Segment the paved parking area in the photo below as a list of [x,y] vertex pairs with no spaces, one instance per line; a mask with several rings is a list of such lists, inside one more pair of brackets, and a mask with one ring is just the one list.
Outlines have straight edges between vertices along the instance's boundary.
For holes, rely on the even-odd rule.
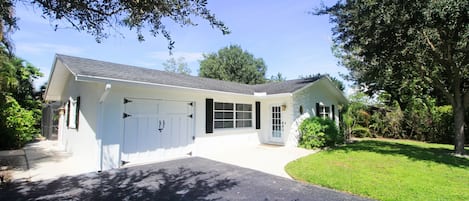
[[249,169],[197,157],[192,157],[183,159],[119,169],[97,173],[89,173],[76,176],[69,176],[56,179],[32,182],[19,182],[0,187],[0,200],[258,200],[262,201],[277,200],[328,200],[332,201],[339,200],[367,200],[367,199],[352,195],[306,184],[281,177]]
[[308,150],[296,147],[291,147],[262,144],[251,144],[247,143],[245,144],[238,144],[234,146],[227,144],[222,144],[210,146],[210,148],[205,151],[203,151],[196,156],[198,156],[221,162],[239,166],[256,170],[275,175],[287,178],[292,178],[285,172],[284,168],[286,164],[294,160],[307,155],[316,153],[319,150]]
[[23,149],[7,151],[0,151],[0,165],[2,168],[2,174],[8,173],[13,181],[36,181],[55,178],[63,176],[75,175],[90,172],[89,167],[85,167],[80,161],[72,157],[72,155],[66,152],[59,146],[58,141],[51,141],[45,140],[27,144]]

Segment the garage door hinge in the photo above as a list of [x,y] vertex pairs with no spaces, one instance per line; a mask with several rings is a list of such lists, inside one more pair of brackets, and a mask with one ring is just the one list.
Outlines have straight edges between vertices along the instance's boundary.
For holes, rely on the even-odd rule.
[[193,114],[191,114],[187,116],[190,118],[193,118]]
[[132,116],[132,115],[125,113],[123,113],[123,117],[124,119],[128,117]]
[[132,102],[131,100],[124,98],[124,104],[126,104]]
[[188,105],[193,106],[193,103],[191,102],[189,103],[188,104]]

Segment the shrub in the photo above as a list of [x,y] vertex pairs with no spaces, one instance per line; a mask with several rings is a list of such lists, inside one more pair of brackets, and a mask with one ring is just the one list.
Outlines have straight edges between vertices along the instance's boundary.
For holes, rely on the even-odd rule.
[[301,136],[299,146],[305,148],[309,149],[322,147],[327,146],[332,146],[339,143],[343,143],[343,136],[340,134],[335,122],[329,119],[324,119],[317,117],[313,117],[304,120],[300,125],[299,129]]
[[0,106],[0,149],[13,149],[22,147],[26,143],[32,140],[39,134],[39,130],[35,127],[36,121],[33,111],[27,110],[21,107],[15,99],[9,96],[4,96]]
[[369,128],[363,127],[359,125],[353,128],[352,129],[352,135],[356,137],[374,137],[371,133]]

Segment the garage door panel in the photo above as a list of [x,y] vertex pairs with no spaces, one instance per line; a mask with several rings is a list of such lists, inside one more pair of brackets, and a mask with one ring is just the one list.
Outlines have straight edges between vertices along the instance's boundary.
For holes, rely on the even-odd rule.
[[131,116],[124,119],[124,135],[122,155],[122,160],[133,163],[136,162],[143,162],[159,160],[174,157],[179,157],[188,153],[191,151],[190,146],[193,142],[192,136],[194,135],[193,126],[194,119],[191,116],[193,109],[190,102],[173,102],[171,101],[130,99],[131,101],[125,105],[125,112]]

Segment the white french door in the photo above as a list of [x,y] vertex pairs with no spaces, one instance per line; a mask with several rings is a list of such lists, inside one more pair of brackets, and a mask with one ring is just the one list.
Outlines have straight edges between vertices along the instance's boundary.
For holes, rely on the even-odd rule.
[[271,130],[270,141],[274,142],[275,143],[281,143],[284,131],[284,122],[282,118],[282,110],[280,105],[275,105],[271,107]]

